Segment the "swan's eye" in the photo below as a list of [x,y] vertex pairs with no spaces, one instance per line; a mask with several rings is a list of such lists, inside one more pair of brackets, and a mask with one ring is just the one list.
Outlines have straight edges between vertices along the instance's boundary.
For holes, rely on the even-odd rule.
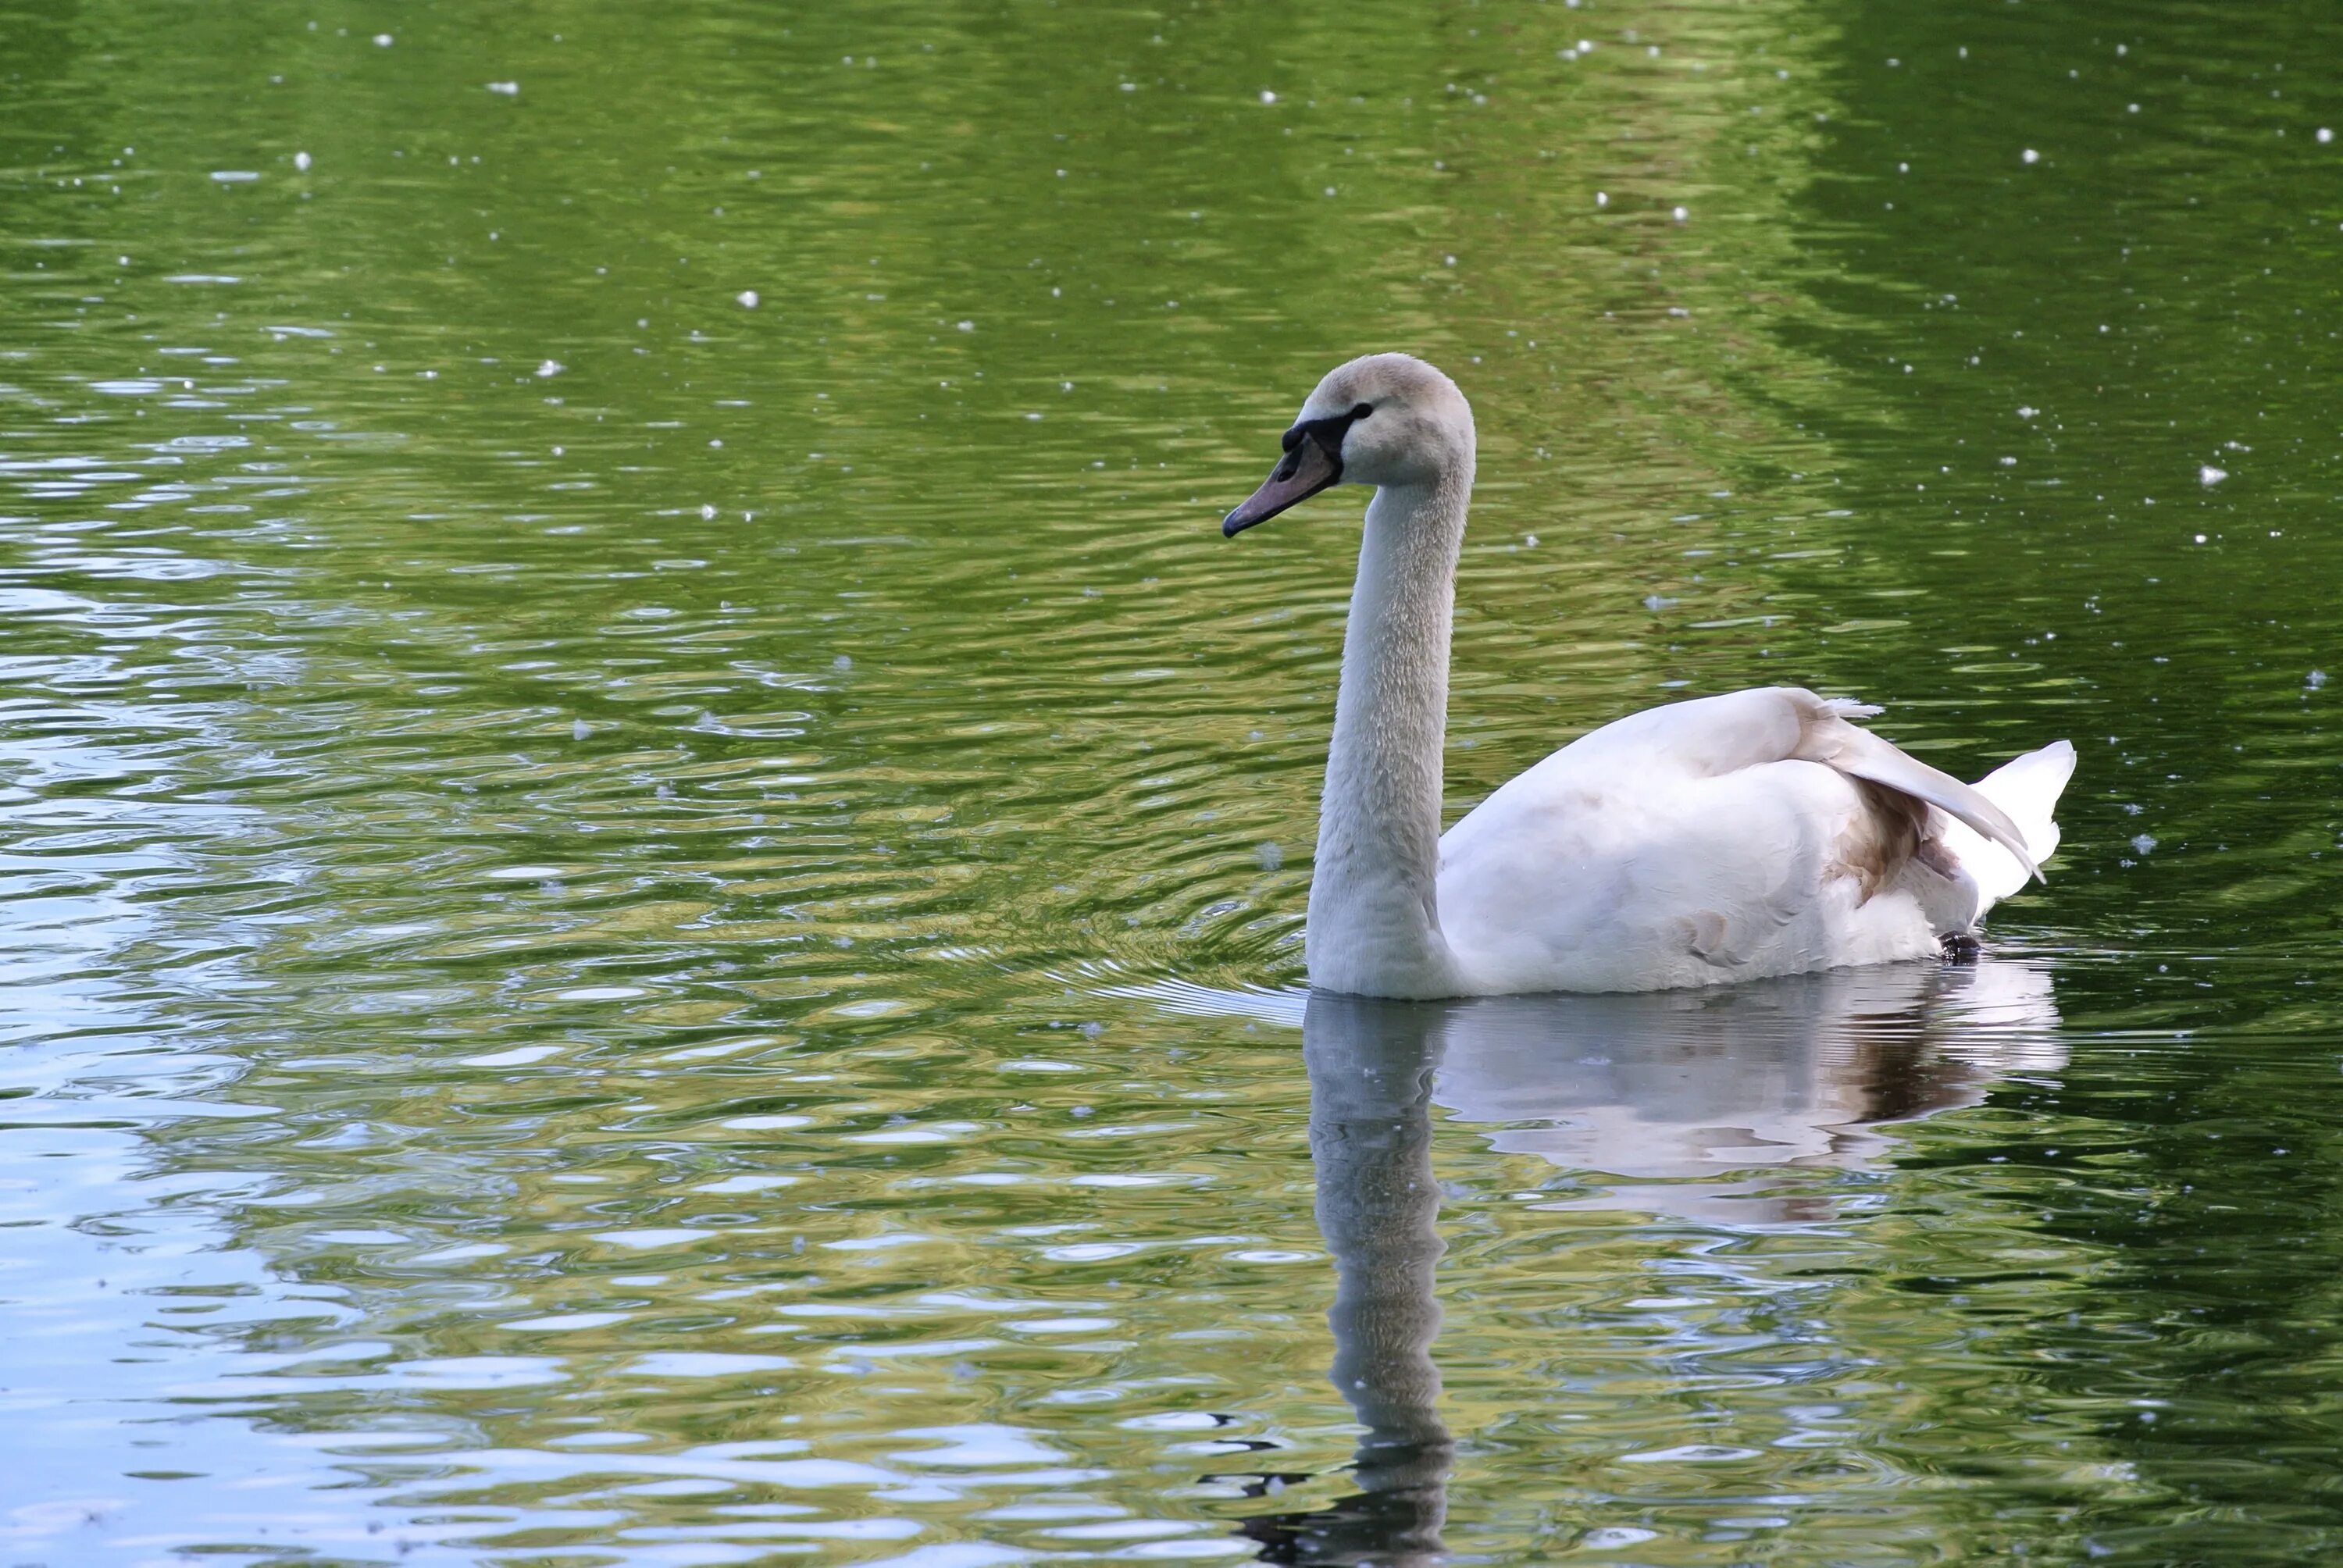
[[1351,418],[1354,421],[1363,420],[1373,413],[1373,406],[1365,403],[1359,403],[1351,412]]

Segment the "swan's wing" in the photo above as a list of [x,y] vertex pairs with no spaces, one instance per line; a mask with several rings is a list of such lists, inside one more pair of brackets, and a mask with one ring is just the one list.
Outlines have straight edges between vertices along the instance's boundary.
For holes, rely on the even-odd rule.
[[1932,806],[2009,853],[2032,878],[2042,874],[2024,831],[1984,793],[1847,720],[1871,717],[1879,708],[1816,695],[1799,687],[1756,687],[1637,712],[1578,739],[1499,789],[1488,805],[1515,795],[1543,795],[1570,775],[1628,783],[1669,771],[1696,779],[1715,779],[1776,762],[1814,762]]
[[1799,757],[1810,727],[1822,719],[1878,711],[1851,704],[1826,704],[1808,691],[1770,687],[1673,703],[1631,714],[1579,738],[1521,776],[1523,781],[1555,769],[1594,766],[1619,776],[1630,770],[1661,769],[1693,777],[1715,777]]
[[1848,776],[1865,780],[1934,806],[2014,856],[2033,879],[2043,879],[2024,831],[2009,814],[1980,790],[1910,756],[1888,741],[1848,721],[1849,716],[1866,716],[1881,711],[1875,707],[1820,699],[1806,691],[1785,688],[1782,693],[1807,710],[1797,759],[1824,763]]
[[1615,771],[1672,769],[1694,776],[1717,777],[1780,761],[1813,761],[1934,806],[2016,857],[2030,876],[2040,877],[2036,860],[2016,822],[1982,791],[1920,761],[1848,720],[1881,712],[1876,707],[1842,699],[1827,699],[1802,688],[1764,688],[1675,703],[1643,711],[1589,733],[1522,776],[1522,783],[1556,765],[1596,765]]

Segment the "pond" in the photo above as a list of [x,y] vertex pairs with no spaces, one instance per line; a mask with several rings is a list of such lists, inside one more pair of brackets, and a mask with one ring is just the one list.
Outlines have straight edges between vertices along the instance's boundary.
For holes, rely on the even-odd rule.
[[[0,0],[0,1544],[9,1563],[984,1564],[1096,1559],[1508,1563],[2300,1563],[2343,1550],[2343,678],[2341,372],[2343,13],[2306,6],[1659,0],[1360,6],[464,4]],[[1461,575],[1446,782],[1453,814],[1567,738],[1654,701],[1782,681],[1885,703],[1879,731],[1965,778],[2061,735],[2081,753],[2049,881],[1996,910],[1975,967],[1905,966],[1677,996],[1391,1006],[1302,993],[1301,922],[1357,521],[1337,496],[1231,542],[1217,528],[1328,366],[1390,347],[1440,363],[1474,400],[1482,477]]]

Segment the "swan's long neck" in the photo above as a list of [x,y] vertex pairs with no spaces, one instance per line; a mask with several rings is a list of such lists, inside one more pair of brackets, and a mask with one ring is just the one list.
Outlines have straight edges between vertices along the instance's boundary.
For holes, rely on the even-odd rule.
[[1335,990],[1394,997],[1431,997],[1455,994],[1454,963],[1439,924],[1435,890],[1443,793],[1443,755],[1454,580],[1473,477],[1469,454],[1433,483],[1379,488],[1367,510],[1361,560],[1348,622],[1310,901],[1306,953],[1312,985]]

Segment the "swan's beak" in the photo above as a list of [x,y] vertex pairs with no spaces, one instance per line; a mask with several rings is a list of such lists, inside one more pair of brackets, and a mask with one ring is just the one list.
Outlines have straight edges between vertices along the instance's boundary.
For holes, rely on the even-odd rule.
[[1336,447],[1331,451],[1315,432],[1298,426],[1287,435],[1285,455],[1267,480],[1247,500],[1225,516],[1222,526],[1224,537],[1232,537],[1280,513],[1341,480],[1342,467],[1339,454],[1340,430],[1334,433]]

